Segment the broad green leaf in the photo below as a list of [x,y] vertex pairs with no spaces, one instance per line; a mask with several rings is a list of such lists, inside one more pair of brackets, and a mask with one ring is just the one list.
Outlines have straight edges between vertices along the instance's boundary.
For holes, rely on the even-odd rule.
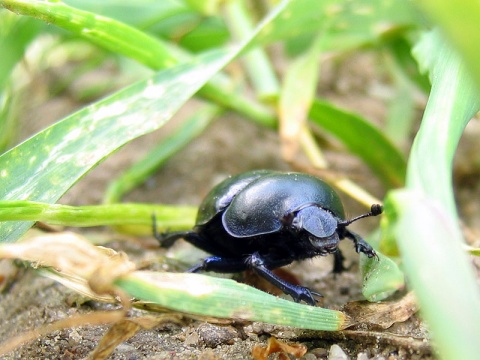
[[391,229],[398,241],[404,270],[409,284],[414,291],[420,307],[420,313],[427,322],[439,359],[474,359],[479,356],[477,343],[480,336],[480,297],[476,277],[473,272],[472,265],[465,252],[459,245],[462,241],[462,234],[455,220],[441,203],[417,191],[405,190],[395,190],[388,195],[385,205],[385,216],[388,216]]
[[313,104],[309,115],[312,121],[326,131],[330,132],[346,145],[349,150],[361,158],[383,182],[388,187],[397,187],[403,184],[405,176],[406,164],[404,157],[394,145],[384,136],[382,132],[367,121],[356,115],[337,108],[326,102],[317,99]]
[[478,92],[460,57],[444,40],[437,29],[424,35],[415,49],[415,55],[423,68],[428,69],[432,85],[431,91],[420,129],[417,134],[411,151],[407,172],[407,190],[395,191],[388,195],[385,211],[389,224],[388,235],[396,238],[407,278],[416,294],[423,316],[429,327],[440,359],[469,359],[478,356],[477,340],[480,336],[480,298],[476,277],[465,252],[461,229],[458,224],[452,184],[452,162],[458,142],[467,123],[480,107]]
[[414,50],[414,54],[424,71],[428,69],[432,84],[431,93],[425,111],[420,128],[413,145],[408,165],[407,179],[408,187],[422,191],[443,204],[448,210],[452,216],[456,217],[456,207],[452,189],[452,161],[460,138],[466,125],[480,108],[480,96],[477,89],[458,54],[453,51],[440,34],[437,29],[425,34]]
[[[190,64],[185,64],[160,72],[148,80],[138,83],[69,116],[4,154],[0,158],[0,198],[4,200],[31,200],[45,202],[54,202],[89,170],[118,148],[133,139],[159,128],[202,86],[231,59],[232,54],[214,53],[203,57]],[[9,222],[0,224],[2,241],[14,241],[32,224],[23,222]]]

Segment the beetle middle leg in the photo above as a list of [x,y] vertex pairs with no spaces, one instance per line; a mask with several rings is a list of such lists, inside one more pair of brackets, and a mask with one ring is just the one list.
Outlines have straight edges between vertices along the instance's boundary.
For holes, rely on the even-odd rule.
[[247,257],[246,261],[249,268],[250,268],[257,274],[265,279],[288,295],[292,296],[295,302],[303,301],[308,304],[314,306],[316,305],[316,301],[313,296],[313,295],[321,297],[322,295],[305,287],[289,283],[276,275],[267,267],[266,262],[257,252]]
[[199,264],[189,269],[187,272],[195,273],[199,271],[210,271],[222,273],[235,273],[243,271],[247,269],[247,265],[243,258],[231,258],[215,256],[210,257],[206,258]]

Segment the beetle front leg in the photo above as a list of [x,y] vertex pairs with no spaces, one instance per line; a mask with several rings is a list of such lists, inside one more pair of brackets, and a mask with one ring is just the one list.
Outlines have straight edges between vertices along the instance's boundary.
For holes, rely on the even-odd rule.
[[291,284],[279,277],[269,270],[265,264],[265,260],[257,253],[255,253],[247,257],[246,264],[257,274],[265,279],[288,295],[292,296],[295,302],[303,301],[308,304],[314,306],[316,305],[316,301],[313,296],[314,295],[321,297],[322,295],[307,288],[302,286],[296,285]]
[[363,253],[370,258],[375,257],[378,261],[378,256],[373,248],[361,237],[357,234],[353,232],[347,230],[345,234],[345,237],[347,237],[353,241],[355,246],[355,249],[357,253]]

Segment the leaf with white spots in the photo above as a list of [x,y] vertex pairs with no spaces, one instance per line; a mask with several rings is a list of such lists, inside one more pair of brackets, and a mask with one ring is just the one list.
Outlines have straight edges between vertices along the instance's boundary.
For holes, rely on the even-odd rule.
[[[178,66],[158,73],[148,80],[137,83],[71,115],[39,133],[0,157],[0,199],[5,200],[26,200],[46,202],[55,202],[77,181],[87,172],[106,157],[120,147],[133,139],[157,129],[167,122],[178,109],[234,56],[235,52],[217,52],[203,56],[191,63]],[[14,241],[31,226],[31,222],[6,222],[0,224],[1,241],[5,242]]]
[[[289,2],[285,0],[273,10],[242,45],[231,49],[213,52],[198,57],[189,62],[159,72],[150,78],[130,86],[71,115],[37,134],[0,157],[0,200],[25,200],[54,203],[76,182],[91,169],[113,152],[131,140],[160,128],[179,110],[181,106],[254,40],[260,31],[281,14]],[[1,242],[11,242],[16,240],[31,226],[33,222],[17,222],[0,223]]]

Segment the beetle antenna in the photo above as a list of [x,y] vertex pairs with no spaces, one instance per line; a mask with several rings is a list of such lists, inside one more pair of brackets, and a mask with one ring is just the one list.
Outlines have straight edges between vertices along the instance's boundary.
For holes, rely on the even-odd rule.
[[383,211],[383,207],[379,204],[373,204],[369,212],[353,218],[352,219],[343,221],[338,223],[338,225],[343,226],[347,226],[356,221],[363,218],[372,216],[376,216],[380,215]]

